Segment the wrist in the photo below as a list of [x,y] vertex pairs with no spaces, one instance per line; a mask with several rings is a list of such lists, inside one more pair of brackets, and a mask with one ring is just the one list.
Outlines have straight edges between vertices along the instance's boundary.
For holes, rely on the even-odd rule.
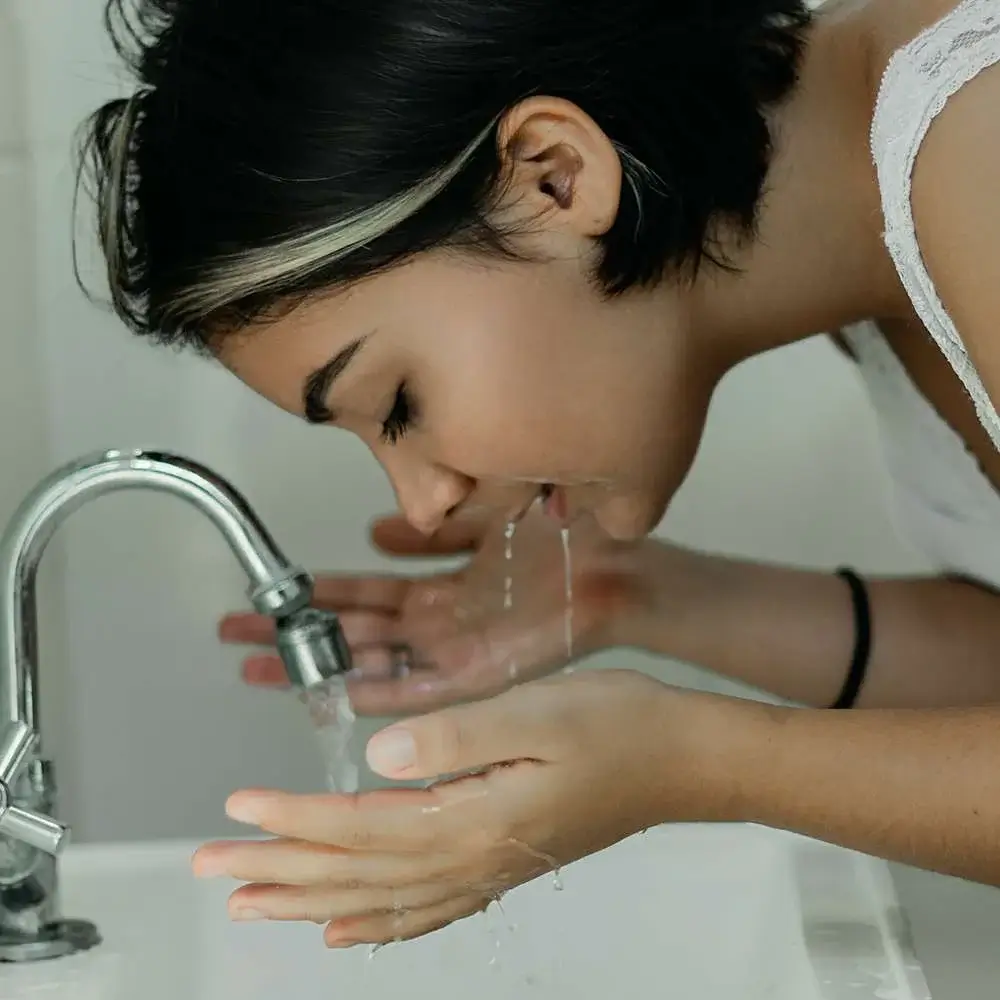
[[651,733],[659,745],[657,774],[663,779],[656,786],[656,822],[755,822],[767,775],[766,761],[783,713],[791,711],[753,701],[673,688],[664,685],[660,699],[658,732]]
[[733,563],[726,559],[648,538],[631,553],[629,561],[627,599],[623,602],[614,624],[614,645],[637,648],[656,654],[696,663],[704,661],[704,647],[709,637],[717,631],[725,608],[726,595],[734,591]]

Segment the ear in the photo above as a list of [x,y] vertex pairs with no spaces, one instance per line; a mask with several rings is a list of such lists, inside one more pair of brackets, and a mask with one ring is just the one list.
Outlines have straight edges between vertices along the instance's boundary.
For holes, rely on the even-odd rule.
[[622,168],[617,150],[597,123],[574,104],[558,98],[533,97],[519,103],[510,110],[502,121],[499,133],[500,152],[508,170],[508,186],[514,211],[539,219],[551,220],[579,236],[595,238],[608,232],[617,217],[622,186]]

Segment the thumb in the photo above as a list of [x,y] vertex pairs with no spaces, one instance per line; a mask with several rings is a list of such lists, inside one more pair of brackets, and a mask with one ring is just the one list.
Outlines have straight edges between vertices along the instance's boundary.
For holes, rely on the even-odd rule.
[[553,729],[557,719],[553,711],[551,685],[528,683],[487,700],[451,708],[393,725],[374,735],[368,742],[366,758],[373,771],[383,777],[400,780],[429,779],[519,760],[548,761],[553,743]]

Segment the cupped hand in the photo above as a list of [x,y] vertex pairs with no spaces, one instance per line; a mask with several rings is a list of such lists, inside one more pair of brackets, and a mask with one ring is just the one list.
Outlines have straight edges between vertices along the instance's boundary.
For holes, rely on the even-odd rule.
[[[374,545],[387,555],[417,557],[471,555],[466,567],[427,576],[317,576],[314,603],[339,615],[356,664],[350,692],[353,707],[359,714],[399,716],[496,694],[519,682],[543,676],[572,660],[618,642],[639,589],[637,554],[645,543],[615,543],[591,521],[579,521],[570,531],[570,560],[567,565],[558,525],[536,508],[525,516],[510,539],[503,520],[459,518],[447,523],[435,536],[425,538],[398,516],[375,523],[372,533]],[[219,636],[227,643],[272,646],[275,637],[271,620],[251,613],[235,613],[222,619]],[[261,650],[244,661],[244,679],[255,685],[284,685],[286,672],[274,652]],[[411,668],[399,671],[399,654],[407,649]]]
[[296,795],[273,791],[239,791],[227,802],[228,815],[277,837],[270,841],[218,842],[201,847],[192,864],[198,876],[227,876],[247,883],[232,894],[229,913],[236,920],[309,921],[326,924],[325,941],[332,947],[415,938],[483,909],[511,888],[666,820],[727,819],[738,769],[731,764],[746,753],[734,744],[735,728],[729,716],[737,702],[669,688],[638,672],[588,671],[522,685],[492,699],[456,707],[394,725],[371,738],[368,759],[375,771],[395,779],[424,779],[459,773],[468,775],[423,789],[395,788],[356,795]]

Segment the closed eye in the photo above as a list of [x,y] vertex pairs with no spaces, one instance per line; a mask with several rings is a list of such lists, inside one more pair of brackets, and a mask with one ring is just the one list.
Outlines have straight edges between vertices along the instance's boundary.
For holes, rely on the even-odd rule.
[[382,424],[381,439],[387,444],[395,444],[411,429],[416,418],[416,411],[414,403],[406,382],[402,382],[397,389],[391,409]]

